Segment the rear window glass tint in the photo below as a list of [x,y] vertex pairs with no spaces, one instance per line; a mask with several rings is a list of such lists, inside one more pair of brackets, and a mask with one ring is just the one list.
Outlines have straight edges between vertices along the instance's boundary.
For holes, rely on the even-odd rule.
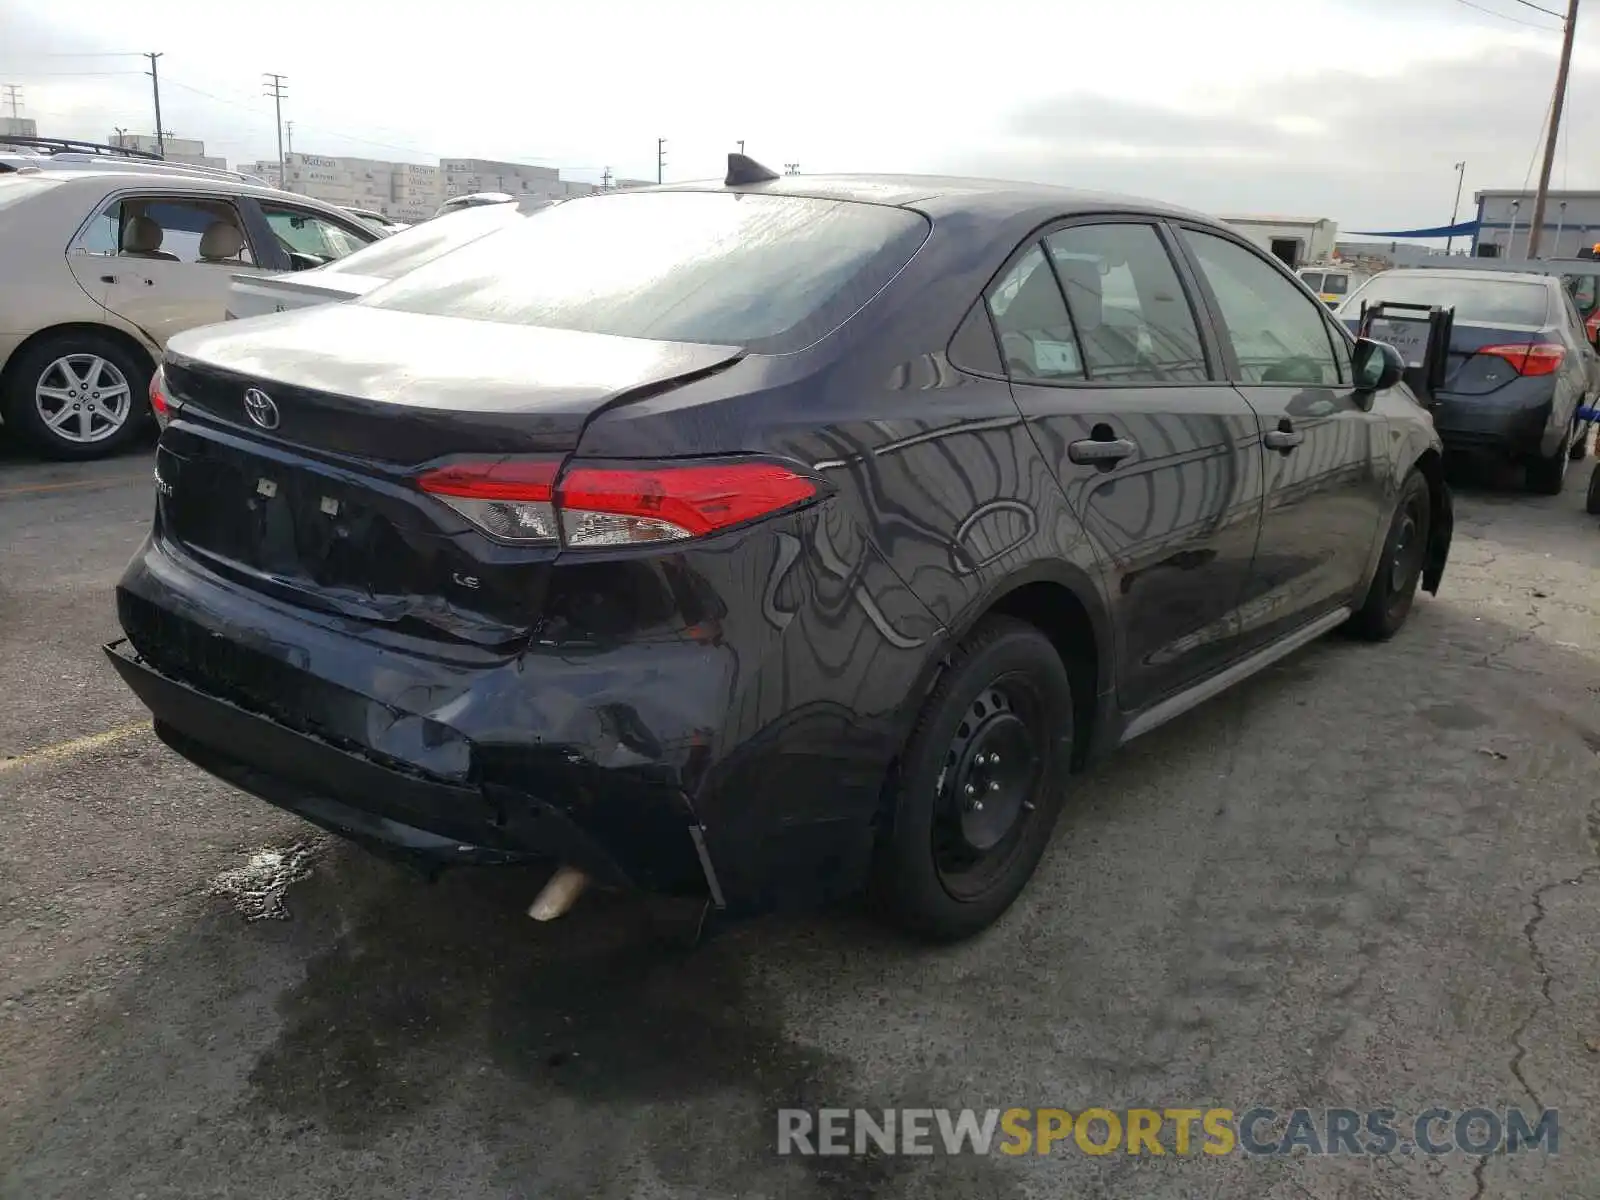
[[803,348],[830,332],[864,304],[907,263],[928,235],[928,221],[905,209],[849,201],[733,192],[629,192],[568,201],[420,267],[370,294],[360,303],[409,311],[633,337],[741,346],[763,353]]
[[390,280],[491,233],[521,218],[519,210],[512,204],[479,207],[452,213],[395,233],[347,256],[327,270]]
[[1544,284],[1510,280],[1461,279],[1438,276],[1409,275],[1404,272],[1396,272],[1391,276],[1375,278],[1345,303],[1356,305],[1385,301],[1455,308],[1455,321],[1475,324],[1539,326],[1547,323],[1550,294]]

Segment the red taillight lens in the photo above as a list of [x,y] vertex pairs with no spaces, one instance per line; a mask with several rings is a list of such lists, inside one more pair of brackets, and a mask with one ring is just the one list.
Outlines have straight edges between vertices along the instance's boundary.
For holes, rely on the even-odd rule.
[[698,537],[771,514],[815,498],[816,486],[812,480],[779,464],[763,462],[635,467],[573,467],[563,476],[556,493],[564,540],[571,546],[623,545]]
[[528,543],[549,543],[557,541],[558,529],[553,502],[553,486],[560,463],[552,460],[504,459],[454,464],[424,473],[417,481],[422,491],[434,495],[491,535],[509,541]]
[[1499,357],[1507,361],[1519,375],[1528,376],[1549,375],[1558,370],[1564,360],[1565,350],[1561,345],[1541,344],[1503,344],[1479,348],[1475,353]]
[[151,409],[159,425],[164,428],[170,419],[171,406],[165,391],[164,371],[159,366],[151,377],[148,390],[148,396]]
[[494,537],[517,542],[561,543],[574,548],[637,545],[702,537],[806,503],[818,495],[816,480],[780,464],[766,461],[634,465],[574,465],[556,482],[557,464],[547,460],[506,460],[454,464],[425,473],[417,482],[422,490],[438,497]]

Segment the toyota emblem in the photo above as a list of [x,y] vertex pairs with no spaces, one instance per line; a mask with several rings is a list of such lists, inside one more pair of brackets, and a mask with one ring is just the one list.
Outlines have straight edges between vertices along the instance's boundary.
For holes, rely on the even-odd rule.
[[280,415],[277,405],[270,396],[257,388],[250,388],[244,394],[244,406],[247,417],[258,427],[269,430],[274,429],[279,425]]

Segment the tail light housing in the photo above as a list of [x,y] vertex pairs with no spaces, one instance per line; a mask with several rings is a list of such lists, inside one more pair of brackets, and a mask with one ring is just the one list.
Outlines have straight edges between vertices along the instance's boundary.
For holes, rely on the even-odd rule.
[[1560,368],[1565,356],[1565,347],[1554,344],[1533,343],[1529,344],[1500,344],[1480,348],[1475,353],[1498,357],[1509,363],[1519,376],[1541,376],[1553,374]]
[[563,471],[556,460],[500,459],[458,462],[425,472],[416,480],[421,491],[433,495],[497,540],[529,545],[560,545],[574,549],[617,547],[685,541],[705,537],[811,503],[821,496],[824,485],[808,472],[768,459],[590,463],[575,460]]
[[149,406],[160,427],[164,429],[168,424],[172,416],[180,406],[168,390],[163,368],[158,366],[151,377],[148,389]]

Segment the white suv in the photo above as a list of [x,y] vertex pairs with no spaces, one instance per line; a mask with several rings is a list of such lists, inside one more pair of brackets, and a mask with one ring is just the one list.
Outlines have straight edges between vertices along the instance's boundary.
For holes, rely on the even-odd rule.
[[148,412],[147,383],[169,337],[183,330],[223,320],[231,276],[240,272],[263,275],[321,267],[378,240],[380,233],[336,207],[223,172],[156,170],[110,160],[105,165],[74,163],[72,169],[0,165],[0,403],[6,431],[53,458],[84,459],[106,456],[132,438]]

